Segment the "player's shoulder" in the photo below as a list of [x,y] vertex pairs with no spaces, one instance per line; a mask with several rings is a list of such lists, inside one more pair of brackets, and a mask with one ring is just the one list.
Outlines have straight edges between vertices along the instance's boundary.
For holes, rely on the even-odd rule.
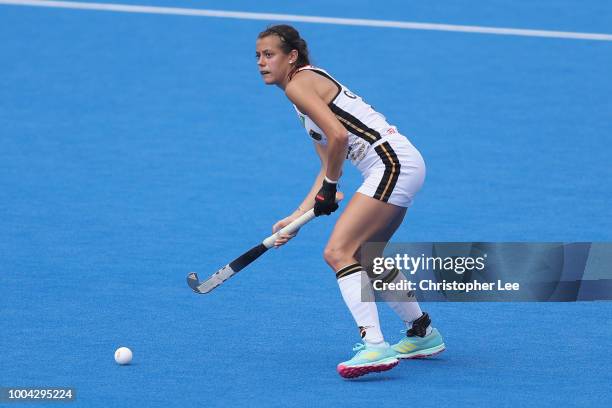
[[291,79],[285,89],[285,94],[291,99],[292,96],[296,96],[303,92],[308,93],[326,86],[327,82],[330,81],[327,75],[322,76],[321,74],[322,70],[313,66],[309,66],[299,70],[293,74]]
[[290,87],[294,88],[306,85],[311,85],[315,80],[318,74],[309,69],[301,69],[296,72],[292,75],[291,79],[286,87]]
[[300,70],[293,75],[291,79],[288,83],[285,88],[285,94],[291,99],[298,96],[302,93],[313,89],[315,78],[316,74],[307,70]]

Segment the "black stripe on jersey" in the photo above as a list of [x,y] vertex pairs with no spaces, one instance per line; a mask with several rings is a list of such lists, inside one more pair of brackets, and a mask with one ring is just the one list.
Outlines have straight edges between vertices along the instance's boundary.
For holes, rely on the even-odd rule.
[[362,271],[362,267],[359,263],[355,263],[347,266],[341,269],[336,272],[336,278],[339,279],[361,271]]
[[362,122],[348,112],[344,111],[333,103],[336,99],[342,90],[342,86],[333,78],[330,75],[323,71],[311,66],[299,68],[299,71],[306,70],[314,72],[330,80],[336,85],[338,89],[336,94],[332,100],[328,105],[337,118],[349,132],[363,139],[369,143],[372,144],[381,138],[378,132],[368,127]]
[[381,138],[380,134],[375,130],[368,127],[362,122],[348,112],[343,110],[333,103],[328,105],[337,118],[349,132],[363,139],[372,145]]
[[391,195],[399,177],[401,167],[398,158],[388,142],[384,142],[375,148],[375,150],[385,165],[385,170],[382,178],[377,188],[374,198],[382,201],[387,202]]
[[304,67],[300,69],[300,71],[304,71],[305,70],[314,72],[322,76],[323,76],[331,81],[336,85],[338,89],[337,92],[332,100],[332,102],[337,98],[340,93],[342,89],[342,87],[336,80],[326,73],[315,68],[310,68]]

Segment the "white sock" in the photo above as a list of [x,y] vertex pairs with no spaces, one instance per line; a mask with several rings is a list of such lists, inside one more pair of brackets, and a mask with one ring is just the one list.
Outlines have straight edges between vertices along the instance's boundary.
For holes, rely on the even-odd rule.
[[[362,287],[362,276],[363,269],[359,263],[355,263],[339,270],[336,274],[342,296],[353,317],[360,329],[360,333],[365,342],[374,345],[382,345],[384,339],[380,327],[379,318],[377,308],[371,288],[369,284]],[[362,289],[364,292],[364,300],[371,300],[369,301],[362,301]]]
[[[417,300],[413,293],[407,290],[381,291],[381,296],[391,308],[403,321],[407,329],[412,328],[412,322],[422,316],[423,313]],[[404,280],[407,280],[404,274],[397,269],[392,269],[382,280],[387,283],[392,283],[396,284],[396,287],[400,287],[399,283]],[[427,327],[427,334],[431,333],[431,327]]]

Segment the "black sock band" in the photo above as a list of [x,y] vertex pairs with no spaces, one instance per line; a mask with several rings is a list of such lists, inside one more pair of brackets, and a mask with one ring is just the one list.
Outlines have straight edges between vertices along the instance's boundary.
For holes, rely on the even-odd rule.
[[425,337],[427,327],[431,324],[431,320],[429,316],[426,312],[423,312],[422,316],[412,322],[412,328],[407,331],[407,336],[410,337],[418,336],[419,337]]
[[363,269],[360,263],[355,263],[350,265],[349,265],[341,269],[336,272],[336,278],[339,279],[350,275],[359,272],[361,272]]
[[382,281],[385,283],[390,283],[398,276],[399,272],[400,271],[396,268],[395,268],[388,272],[386,276],[382,278]]

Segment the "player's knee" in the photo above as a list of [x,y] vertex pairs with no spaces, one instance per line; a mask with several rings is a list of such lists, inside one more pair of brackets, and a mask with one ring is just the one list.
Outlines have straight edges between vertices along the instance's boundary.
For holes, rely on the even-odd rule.
[[344,251],[340,248],[328,244],[324,250],[323,257],[327,264],[335,271],[345,266],[352,261],[352,254],[348,254],[347,251]]

